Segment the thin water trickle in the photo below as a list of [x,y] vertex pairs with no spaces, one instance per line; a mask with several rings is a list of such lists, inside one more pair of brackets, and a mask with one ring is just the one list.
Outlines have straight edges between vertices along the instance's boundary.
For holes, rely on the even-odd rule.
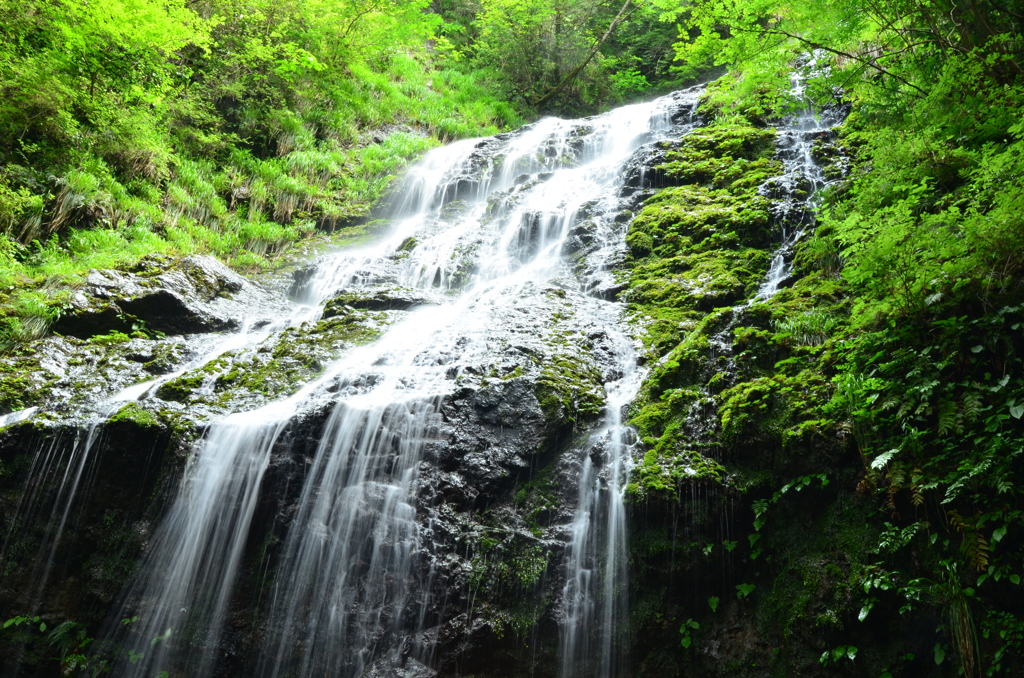
[[[800,110],[778,127],[777,156],[783,163],[782,175],[771,180],[762,187],[762,193],[773,200],[772,211],[774,219],[782,231],[781,244],[773,254],[769,269],[753,301],[762,301],[774,295],[790,276],[794,247],[814,222],[814,211],[821,197],[821,192],[829,183],[821,166],[813,159],[814,144],[839,123],[832,113],[816,110],[805,95],[805,79],[799,71],[791,75],[790,97],[802,104]],[[815,66],[813,59],[805,67],[813,70]]]

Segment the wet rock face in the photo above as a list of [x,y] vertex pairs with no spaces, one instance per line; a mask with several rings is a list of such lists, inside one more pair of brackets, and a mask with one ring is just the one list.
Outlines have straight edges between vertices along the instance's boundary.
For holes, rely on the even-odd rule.
[[128,333],[140,329],[175,335],[235,329],[246,303],[242,297],[256,294],[252,284],[211,257],[193,256],[181,260],[166,268],[167,261],[159,258],[144,259],[133,271],[92,270],[87,278],[86,285],[73,296],[71,306],[53,326],[53,332],[84,339],[113,331]]
[[255,324],[266,323],[286,302],[269,290],[238,275],[211,257],[194,256],[175,261],[154,257],[145,259],[131,271],[91,271],[85,287],[73,298],[73,305],[53,326],[54,335],[32,343],[8,357],[0,358],[0,415],[33,405],[68,414],[80,406],[91,406],[130,385],[165,375],[187,366],[189,361],[209,350],[209,345],[221,340],[219,332],[239,327],[244,318],[255,318]]
[[408,310],[417,306],[438,303],[438,299],[417,290],[395,286],[372,289],[363,288],[348,290],[338,290],[326,303],[322,314],[322,318],[329,318],[344,314],[346,309],[355,309],[375,311],[398,310]]
[[[482,671],[490,662],[490,647],[522,663],[521,651],[504,608],[528,601],[515,624],[542,622],[557,639],[554,618],[541,602],[556,595],[561,584],[555,573],[564,544],[560,525],[571,519],[572,507],[563,499],[574,495],[577,466],[556,456],[572,438],[594,421],[604,406],[603,382],[616,377],[609,337],[575,310],[588,301],[579,291],[529,287],[482,336],[469,334],[446,352],[428,352],[419,359],[445,367],[453,388],[437,403],[438,423],[421,467],[417,503],[429,535],[416,576],[419,581],[438,580],[448,602],[430,609],[442,666],[475,665]],[[47,593],[46,606],[50,617],[99,623],[152,534],[154,522],[174,495],[190,447],[212,419],[231,411],[252,409],[309,380],[325,364],[432,298],[403,288],[387,286],[340,293],[324,318],[287,330],[249,348],[233,350],[204,365],[180,371],[205,335],[103,342],[55,337],[40,342],[52,362],[82,360],[82,372],[95,365],[109,365],[112,382],[101,372],[90,392],[67,374],[38,403],[50,414],[2,430],[0,464],[13,472],[0,476],[4,528],[11,529],[29,473],[30,452],[46,444],[72,449],[69,440],[86,435],[91,422],[75,423],[89,404],[132,382],[162,377],[143,401],[124,405],[106,422],[97,416],[97,437],[88,454],[103,461],[101,480],[83,491],[72,507],[91,527],[61,544],[70,565],[88,560],[85,581],[65,569],[54,570],[49,590],[85,590],[71,599]],[[271,568],[298,506],[299,492],[330,412],[328,401],[293,418],[272,454],[252,531],[255,541],[269,546],[248,552],[245,568]],[[245,650],[258,640],[263,630],[230,616],[220,676],[252,672]],[[13,609],[31,608],[24,586],[47,556],[26,546],[20,559],[4,561],[25,576],[0,594],[3,604]],[[488,601],[490,621],[466,620],[475,629],[467,632],[453,612],[476,598]],[[268,597],[244,579],[236,605],[238,619],[250,619],[246,601]],[[51,529],[49,509],[22,530],[19,544],[40,541],[32,535]],[[325,394],[373,385],[374,366],[366,365],[363,386],[348,375],[345,385],[324,384]],[[543,468],[553,469],[543,488],[517,498],[516,490]],[[75,458],[68,457],[46,491],[60,493],[58,475],[78,472]],[[520,582],[516,562],[536,573],[527,585]],[[109,488],[106,498],[94,497],[91,488]],[[54,417],[65,398],[65,418]],[[480,594],[481,576],[492,582]],[[86,465],[86,476],[98,472]]]
[[[265,618],[283,575],[284,544],[300,510],[300,496],[337,400],[346,395],[368,394],[385,376],[387,356],[357,364],[341,375],[324,370],[376,339],[388,328],[441,301],[476,273],[481,251],[497,239],[496,224],[517,209],[526,192],[551,180],[549,169],[579,164],[595,127],[583,121],[563,141],[545,143],[524,159],[524,176],[491,202],[490,220],[460,240],[414,287],[400,282],[403,268],[430,233],[430,226],[377,259],[355,266],[328,284],[318,278],[315,265],[294,273],[290,291],[293,301],[327,300],[320,318],[313,309],[288,329],[271,325],[272,311],[292,303],[202,257],[173,262],[153,260],[130,272],[96,271],[60,327],[66,334],[33,345],[34,354],[8,359],[11,389],[30,384],[6,403],[8,411],[37,404],[44,413],[0,432],[0,491],[5,499],[2,529],[10,526],[30,472],[22,451],[94,430],[98,435],[89,455],[111,459],[96,486],[109,494],[101,500],[86,492],[71,507],[92,525],[66,547],[75,566],[95,553],[99,559],[84,567],[99,584],[83,620],[98,621],[150,542],[153,527],[181,482],[185,462],[214,421],[233,412],[252,411],[312,383],[318,396],[288,421],[271,451],[226,619],[216,676],[252,675],[264,646],[279,642]],[[645,148],[631,162],[636,191],[581,206],[562,251],[568,264],[547,282],[514,288],[489,316],[482,310],[474,326],[460,326],[415,357],[415,365],[434,368],[444,381],[432,406],[424,451],[416,467],[415,520],[420,539],[408,577],[409,603],[380,612],[388,624],[372,640],[394,652],[374,657],[365,676],[555,676],[558,672],[558,639],[566,554],[584,463],[607,464],[610,437],[594,428],[606,406],[605,384],[622,378],[621,349],[608,333],[618,311],[599,317],[595,299],[612,300],[625,286],[615,272],[629,254],[616,244],[657,184],[654,165],[667,161],[667,148]],[[468,204],[503,167],[500,137],[483,142],[437,198],[446,205],[440,218],[462,218]],[[544,245],[551,214],[541,210],[525,215],[513,257],[515,266],[528,263]],[[255,309],[263,309],[241,347],[232,345],[200,365],[196,360]],[[120,405],[101,415],[89,407],[127,386],[150,380],[139,401]],[[52,594],[46,611],[55,621],[71,618],[87,608]],[[52,590],[73,590],[80,580],[70,571],[53,572]],[[29,603],[12,589],[0,592],[0,605],[21,609]],[[33,567],[41,556],[27,549],[17,566]],[[683,106],[671,114],[678,125],[689,121],[692,110]],[[42,529],[49,517],[42,514],[26,534]],[[117,563],[99,562],[111,553],[125,556]],[[608,487],[607,471],[594,477],[599,486]]]
[[[153,532],[154,524],[176,488],[170,480],[183,461],[171,430],[151,416],[136,416],[138,412],[126,412],[112,418],[101,430],[91,431],[88,423],[77,426],[64,422],[39,419],[6,427],[0,433],[0,527],[5,535],[0,552],[4,576],[0,577],[0,606],[9,617],[21,610],[41,609],[48,613],[47,621],[75,620],[97,629],[132,573]],[[54,495],[67,494],[77,483],[79,500],[65,513],[53,510]],[[0,650],[7,659],[2,665],[13,670],[14,663],[8,661],[20,651],[7,634],[0,636]],[[28,453],[41,447],[52,453],[35,460]],[[89,455],[89,467],[81,467],[82,455]],[[87,443],[91,434],[97,438],[91,448]]]

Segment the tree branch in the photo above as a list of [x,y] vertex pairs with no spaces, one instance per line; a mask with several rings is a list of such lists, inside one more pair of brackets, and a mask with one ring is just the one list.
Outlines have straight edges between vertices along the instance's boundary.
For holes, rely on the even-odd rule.
[[780,35],[794,39],[807,46],[814,49],[820,49],[844,57],[862,64],[875,70],[884,75],[888,76],[917,91],[923,96],[927,96],[927,92],[920,87],[910,82],[904,78],[882,67],[873,59],[865,59],[846,52],[829,47],[825,45],[802,37],[777,28],[765,29],[762,32]]
[[[575,79],[589,63],[601,47],[607,40],[621,21],[632,13],[629,8],[633,0],[626,0],[602,37],[593,47],[581,63],[566,75],[561,82],[546,94],[531,104],[538,107],[559,93]],[[638,3],[634,10],[639,7],[643,3]]]

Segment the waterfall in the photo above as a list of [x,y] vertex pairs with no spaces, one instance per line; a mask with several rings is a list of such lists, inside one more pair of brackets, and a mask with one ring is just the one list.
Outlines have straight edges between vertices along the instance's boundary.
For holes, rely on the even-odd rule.
[[[687,133],[700,90],[694,89],[582,120],[544,119],[517,132],[455,143],[433,150],[409,170],[387,205],[387,227],[370,241],[322,256],[296,278],[290,302],[278,304],[269,323],[267,308],[254,308],[238,332],[199,340],[189,362],[173,373],[129,387],[98,403],[75,445],[60,441],[36,454],[28,491],[65,473],[56,496],[44,501],[57,526],[39,583],[41,590],[62,532],[90,471],[89,455],[102,436],[104,422],[126,404],[158,398],[159,386],[234,352],[255,351],[290,328],[318,321],[331,299],[373,294],[402,311],[388,313],[377,341],[345,351],[316,377],[275,402],[215,419],[189,450],[175,496],[156,527],[137,573],[110,614],[103,644],[121,648],[114,672],[126,676],[219,674],[244,564],[252,559],[254,533],[274,456],[293,453],[298,426],[311,426],[293,511],[280,517],[286,534],[258,611],[262,639],[253,664],[260,676],[356,676],[421,667],[430,676],[434,638],[425,626],[442,622],[432,590],[436,561],[422,502],[424,469],[439,464],[447,441],[445,405],[467,384],[493,383],[502,350],[525,356],[508,378],[514,381],[523,364],[536,379],[552,351],[587,351],[552,340],[565,325],[598,337],[603,413],[592,430],[572,424],[581,439],[568,448],[579,461],[572,520],[551,527],[566,549],[553,575],[563,598],[555,603],[563,675],[623,676],[626,657],[620,639],[628,603],[624,491],[628,480],[633,437],[622,421],[623,408],[636,396],[643,374],[614,297],[614,269],[626,254],[624,209],[629,160],[640,149]],[[0,419],[4,426],[35,415],[26,410]],[[26,503],[39,504],[36,492],[26,491]]]
[[566,578],[562,598],[565,620],[561,628],[561,676],[595,675],[604,678],[625,674],[624,634],[628,609],[627,534],[624,493],[631,464],[633,432],[622,423],[622,411],[635,396],[643,374],[637,369],[633,345],[620,333],[615,340],[626,369],[619,380],[607,385],[608,401],[604,424],[592,446],[586,450],[578,483],[578,503],[566,559]]

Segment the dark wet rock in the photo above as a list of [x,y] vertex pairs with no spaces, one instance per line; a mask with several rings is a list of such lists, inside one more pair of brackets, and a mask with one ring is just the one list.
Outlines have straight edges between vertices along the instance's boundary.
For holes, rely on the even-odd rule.
[[[152,534],[153,522],[176,489],[174,478],[183,462],[176,454],[175,431],[152,414],[137,408],[117,413],[95,433],[95,443],[86,447],[91,425],[88,421],[72,424],[41,415],[0,431],[0,526],[5,536],[3,544],[4,575],[0,580],[0,606],[9,611],[31,610],[38,601],[49,614],[98,627],[135,567]],[[84,484],[63,520],[47,509],[56,492],[68,492],[70,482]],[[30,453],[42,447],[55,453],[32,466]],[[36,601],[43,569],[49,563],[48,586],[42,592],[42,600]],[[87,456],[87,474],[76,480],[80,460]],[[4,634],[0,647],[10,660],[10,639]],[[23,494],[26,488],[37,491],[27,496]]]
[[355,309],[376,311],[391,310],[407,310],[416,306],[434,304],[438,303],[438,300],[417,290],[400,287],[382,287],[384,288],[340,290],[332,295],[331,299],[325,304],[322,317],[329,318],[346,314],[346,309]]
[[666,151],[672,147],[672,143],[664,142],[662,144],[646,146],[638,150],[629,160],[626,165],[620,196],[625,197],[632,195],[644,189],[660,188],[665,186],[666,179],[665,172],[656,168],[666,161]]
[[288,291],[288,296],[294,299],[299,297],[316,274],[317,268],[315,264],[301,267],[292,272],[292,282]]
[[446,177],[435,198],[436,204],[445,206],[455,201],[472,201],[480,197],[481,187],[484,186],[491,173],[500,162],[500,153],[503,148],[502,140],[495,137],[490,137],[479,142],[474,151],[465,163],[458,168],[457,174]]
[[598,225],[592,220],[588,219],[575,224],[569,232],[562,249],[563,254],[570,255],[586,250],[595,242],[595,231]]
[[[17,355],[0,358],[0,414],[31,406],[46,406],[65,413],[79,406],[89,406],[132,384],[172,371],[190,355],[192,349],[179,338],[156,340],[128,336],[123,334],[106,341],[87,341],[72,337],[52,336],[29,344]],[[105,339],[110,335],[100,335]]]
[[53,326],[53,332],[83,339],[113,331],[128,333],[139,330],[175,335],[236,329],[245,306],[244,295],[258,295],[254,285],[211,257],[192,256],[159,268],[164,262],[155,259],[150,266],[141,265],[136,271],[94,270],[88,275],[85,285],[73,296],[69,307]]

